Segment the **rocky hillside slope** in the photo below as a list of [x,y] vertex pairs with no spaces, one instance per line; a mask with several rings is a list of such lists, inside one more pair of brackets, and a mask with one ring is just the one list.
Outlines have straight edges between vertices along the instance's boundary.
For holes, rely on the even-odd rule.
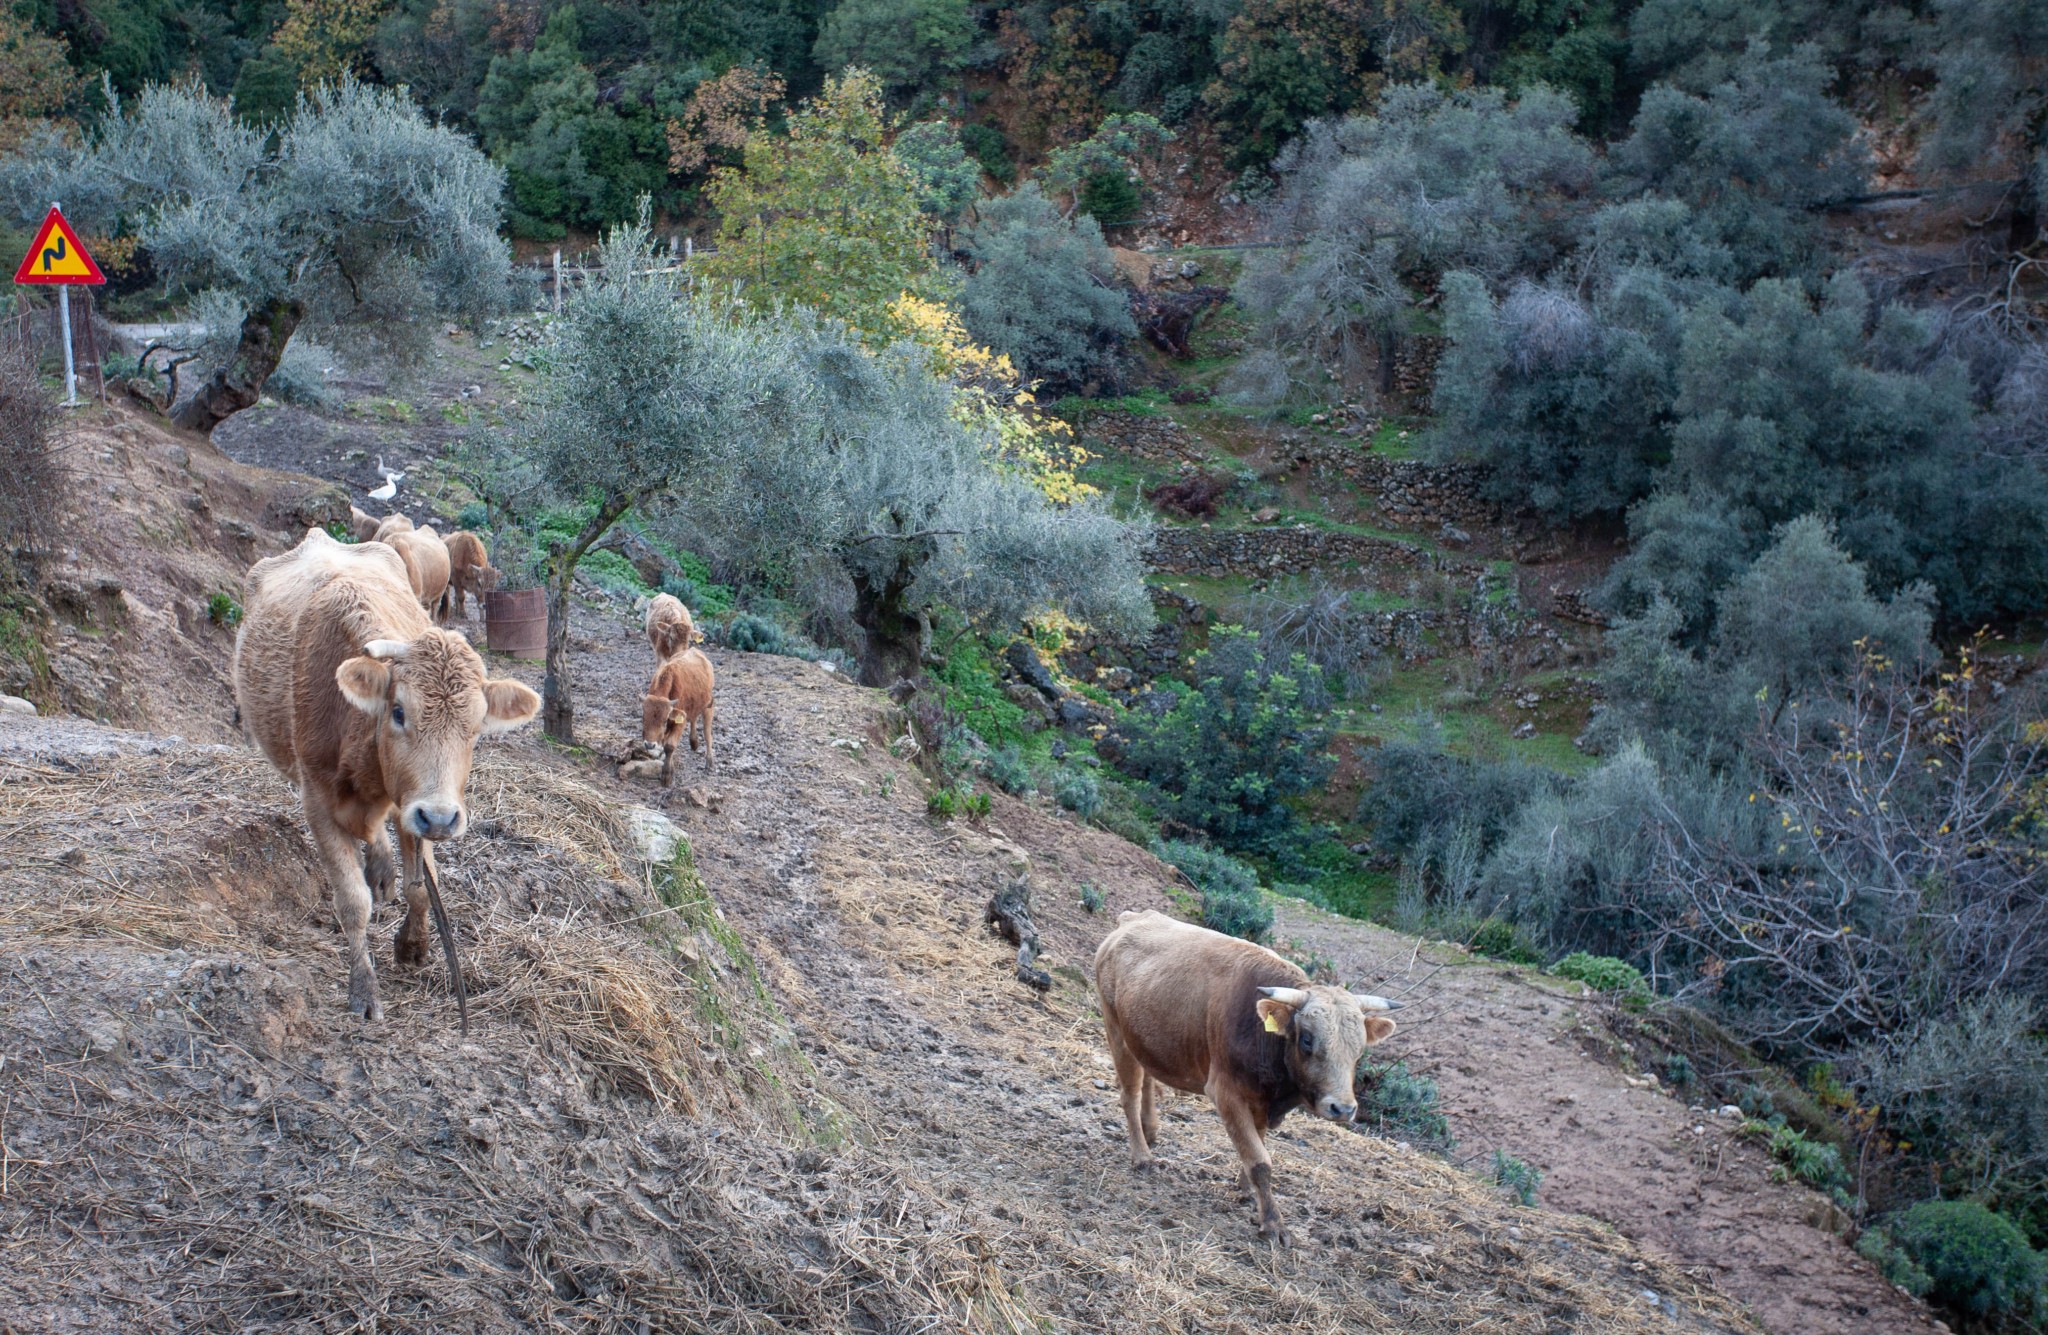
[[[95,646],[137,732],[57,718],[0,721],[0,1237],[0,1328],[71,1330],[728,1330],[1751,1330],[1735,1292],[1779,1330],[1902,1329],[1923,1319],[1819,1231],[1810,1240],[1865,1311],[1860,1327],[1830,1285],[1744,1284],[1747,1259],[1714,1273],[1693,1250],[1646,1231],[1588,1187],[1567,1202],[1620,1224],[1515,1205],[1474,1173],[1374,1136],[1292,1119],[1276,1139],[1276,1185],[1298,1246],[1276,1253],[1257,1242],[1221,1129],[1199,1099],[1172,1100],[1162,1172],[1133,1178],[1085,965],[1118,910],[1173,905],[1167,870],[1138,848],[1047,808],[1000,798],[986,827],[932,824],[885,699],[802,661],[719,652],[719,771],[683,769],[672,792],[617,781],[606,763],[633,730],[647,654],[630,627],[596,608],[577,626],[579,750],[520,735],[479,748],[471,833],[442,864],[473,993],[471,1034],[461,1037],[441,965],[386,973],[388,1020],[368,1026],[348,1016],[331,914],[289,790],[230,729],[220,627],[180,624],[173,598],[197,598],[231,557],[209,530],[126,539],[110,524],[104,554],[81,539],[77,569],[164,570],[160,606],[131,572],[120,594],[140,607],[114,635],[67,623],[58,641]],[[1423,983],[1406,1052],[1472,1065],[1500,1141],[1534,1159],[1571,1139],[1531,1132],[1560,1118],[1550,1084],[1606,1099],[1622,1077],[1562,1042],[1483,1066],[1471,1042],[1512,1043],[1524,991],[1472,977]],[[127,439],[125,482],[158,515],[177,486],[250,529],[248,560],[292,536],[252,474],[200,443],[119,414],[86,434]],[[1313,937],[1352,983],[1397,990],[1426,975],[1421,956],[1355,924],[1289,917],[1282,931]],[[1011,951],[983,929],[982,904],[1020,869],[1033,881],[1055,987],[1042,998],[1013,981]],[[1774,1310],[1757,1292],[1804,1288],[1823,1298]],[[1546,1025],[1575,1012],[1568,995],[1543,1004]],[[1082,880],[1104,893],[1100,915],[1078,904]],[[1599,1152],[1625,1160],[1642,1149],[1610,1138]],[[1443,1074],[1454,1107],[1477,1097]]]

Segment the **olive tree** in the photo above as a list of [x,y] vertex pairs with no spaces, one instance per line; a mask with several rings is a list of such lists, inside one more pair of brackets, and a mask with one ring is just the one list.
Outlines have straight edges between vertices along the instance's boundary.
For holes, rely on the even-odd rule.
[[1259,319],[1286,355],[1337,363],[1346,380],[1375,354],[1380,393],[1392,392],[1395,357],[1419,290],[1438,275],[1458,267],[1491,277],[1546,259],[1561,243],[1555,224],[1565,201],[1591,183],[1592,151],[1572,131],[1576,113],[1569,97],[1538,85],[1511,102],[1498,89],[1444,91],[1420,83],[1389,88],[1374,114],[1315,124],[1279,160],[1284,186],[1270,222],[1284,246],[1247,265],[1236,298]]
[[741,444],[787,428],[802,413],[803,381],[789,374],[789,357],[775,330],[732,302],[710,294],[693,300],[655,264],[644,223],[612,232],[601,249],[601,267],[556,328],[543,371],[540,428],[524,459],[542,490],[561,501],[590,508],[577,534],[546,554],[549,618],[543,723],[548,736],[573,741],[568,650],[570,590],[578,561],[626,512],[666,495],[714,485]]
[[960,300],[962,321],[973,338],[1008,356],[1024,376],[1060,384],[1078,384],[1113,372],[1117,350],[1138,332],[1124,291],[1115,284],[1115,264],[1096,221],[1085,215],[1067,217],[1031,182],[1010,195],[987,201],[962,238],[974,264]]
[[417,354],[438,318],[478,319],[504,306],[509,254],[499,234],[504,176],[464,135],[428,121],[402,93],[345,80],[302,98],[293,114],[273,131],[249,126],[236,116],[230,99],[214,97],[197,84],[149,85],[126,106],[108,88],[109,112],[81,145],[40,137],[0,171],[0,198],[24,221],[58,198],[74,220],[103,235],[134,235],[173,294],[227,293],[241,310],[239,338],[193,393],[171,410],[178,426],[203,431],[256,402],[294,335],[303,327],[344,353],[393,359]]
[[697,491],[674,506],[669,520],[736,567],[777,578],[793,595],[825,602],[828,585],[850,590],[853,619],[865,638],[860,675],[867,684],[884,686],[919,675],[931,609],[943,603],[984,624],[1014,626],[1022,617],[1051,608],[1117,628],[1139,624],[1149,611],[1142,584],[1141,530],[1118,519],[1092,496],[1057,504],[1005,459],[998,438],[957,414],[953,388],[935,373],[925,349],[905,343],[869,353],[837,326],[787,318],[793,329],[789,350],[805,383],[802,418],[788,431],[756,434],[724,475],[724,487]]

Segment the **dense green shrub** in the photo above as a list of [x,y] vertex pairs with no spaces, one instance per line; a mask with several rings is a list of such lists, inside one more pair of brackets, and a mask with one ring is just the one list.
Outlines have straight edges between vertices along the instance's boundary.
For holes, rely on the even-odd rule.
[[1093,772],[1082,767],[1062,767],[1055,774],[1053,780],[1053,795],[1059,805],[1086,820],[1092,820],[1101,809],[1103,801],[1100,782]]
[[1374,1061],[1369,1053],[1360,1062],[1353,1084],[1358,1096],[1358,1122],[1385,1136],[1405,1140],[1421,1149],[1447,1153],[1454,1145],[1447,1117],[1441,1112],[1439,1090],[1435,1080],[1413,1073],[1402,1059],[1383,1064]]
[[1901,1258],[1909,1264],[1899,1268],[1911,1284],[1926,1276],[1925,1295],[1935,1302],[1974,1316],[2021,1316],[2042,1311],[2048,1302],[2048,1260],[2029,1245],[2023,1232],[2008,1219],[1969,1199],[1924,1201],[1888,1219],[1865,1254]]
[[720,636],[727,647],[743,652],[773,654],[784,654],[788,646],[786,634],[777,623],[749,613],[739,613],[723,625]]
[[1156,844],[1153,852],[1185,873],[1199,890],[1203,924],[1214,930],[1258,942],[1270,934],[1274,913],[1260,892],[1257,874],[1249,865],[1214,850],[1183,841],[1166,841]]
[[1156,792],[1163,814],[1183,826],[1208,833],[1230,846],[1250,848],[1269,844],[1296,824],[1290,800],[1317,787],[1330,772],[1331,699],[1318,668],[1297,654],[1288,662],[1271,662],[1257,637],[1236,627],[1218,627],[1192,666],[1193,687],[1178,695],[1165,713],[1132,712],[1129,743],[1117,764]]
[[1035,785],[1035,779],[1031,766],[1014,744],[992,750],[982,763],[983,772],[994,785],[1005,792],[1014,795],[1030,791]]
[[1491,1175],[1494,1184],[1506,1188],[1522,1206],[1533,1206],[1544,1175],[1540,1170],[1513,1155],[1497,1148],[1492,1154]]
[[1125,295],[1115,283],[1114,264],[1096,219],[1084,215],[1069,219],[1031,182],[1010,195],[988,201],[961,238],[972,259],[972,270],[959,301],[963,325],[976,340],[1009,357],[1022,374],[1058,385],[1075,385],[1112,376],[1118,350],[1137,333]]
[[1647,986],[1640,970],[1623,960],[1613,957],[1592,955],[1582,951],[1572,953],[1551,966],[1550,972],[1558,976],[1579,981],[1596,991],[1628,997],[1647,995]]
[[821,69],[834,74],[851,65],[866,68],[896,91],[927,88],[963,65],[974,38],[974,21],[964,0],[844,0],[825,15],[813,53]]

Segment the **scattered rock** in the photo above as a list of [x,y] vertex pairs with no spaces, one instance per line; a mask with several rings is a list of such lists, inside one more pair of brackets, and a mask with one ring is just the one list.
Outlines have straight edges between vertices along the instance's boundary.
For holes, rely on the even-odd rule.
[[0,712],[12,713],[27,716],[36,716],[40,713],[33,703],[19,696],[0,694]]
[[1271,523],[1279,519],[1281,512],[1275,507],[1267,506],[1255,511],[1251,517],[1255,523],[1266,524]]
[[617,777],[622,780],[631,780],[642,779],[657,780],[661,777],[662,761],[653,759],[637,759],[620,763],[617,768]]
[[1040,939],[1031,914],[1031,890],[1028,881],[1018,878],[1010,881],[987,903],[983,922],[1018,949],[1015,976],[1017,980],[1040,992],[1048,992],[1052,984],[1050,974],[1033,966],[1040,949]]
[[689,805],[715,813],[720,811],[722,804],[722,795],[701,786],[687,789],[683,796]]
[[1511,735],[1514,739],[1525,740],[1533,737],[1536,732],[1535,723],[1528,721],[1523,721],[1512,731]]

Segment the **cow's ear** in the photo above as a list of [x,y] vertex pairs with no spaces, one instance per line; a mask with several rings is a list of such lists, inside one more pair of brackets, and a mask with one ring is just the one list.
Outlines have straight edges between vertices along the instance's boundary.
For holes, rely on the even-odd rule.
[[541,699],[531,688],[513,679],[488,679],[483,688],[487,709],[482,731],[487,736],[509,731],[529,721],[539,711]]
[[335,676],[338,688],[352,706],[370,715],[379,716],[384,709],[389,692],[391,669],[385,661],[366,656],[348,658],[337,667]]
[[1396,1031],[1395,1021],[1380,1015],[1368,1014],[1363,1016],[1366,1039],[1368,1045],[1383,1041]]
[[1296,1008],[1284,1002],[1270,998],[1261,998],[1256,1004],[1257,1011],[1267,1031],[1276,1034],[1284,1034]]

